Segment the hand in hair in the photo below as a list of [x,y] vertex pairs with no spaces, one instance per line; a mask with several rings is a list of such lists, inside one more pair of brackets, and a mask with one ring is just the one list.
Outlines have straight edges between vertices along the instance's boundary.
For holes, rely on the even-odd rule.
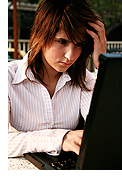
[[95,22],[97,23],[93,23],[89,22],[89,25],[94,28],[97,32],[97,34],[92,31],[91,31],[87,29],[86,30],[87,33],[93,38],[94,42],[94,50],[92,54],[91,53],[93,60],[93,61],[96,67],[98,68],[99,66],[99,62],[98,58],[99,60],[99,55],[102,53],[106,53],[106,43],[107,39],[106,41],[105,31],[104,24],[102,22],[98,21]]

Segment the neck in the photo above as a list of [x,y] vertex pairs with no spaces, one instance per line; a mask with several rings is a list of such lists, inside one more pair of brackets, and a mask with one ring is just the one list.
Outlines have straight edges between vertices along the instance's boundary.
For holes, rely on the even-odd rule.
[[55,73],[50,70],[44,69],[44,81],[46,84],[50,84],[56,81],[58,81],[58,80],[61,75],[62,74],[58,72],[56,73]]
[[49,85],[54,82],[57,82],[62,73],[58,72],[48,64],[46,60],[43,60],[44,66],[44,76],[43,80],[45,84]]

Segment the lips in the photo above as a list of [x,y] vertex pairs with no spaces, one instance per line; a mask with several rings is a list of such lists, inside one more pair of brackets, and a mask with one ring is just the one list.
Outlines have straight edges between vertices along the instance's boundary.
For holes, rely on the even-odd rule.
[[61,62],[62,65],[66,66],[70,66],[72,64],[70,63]]

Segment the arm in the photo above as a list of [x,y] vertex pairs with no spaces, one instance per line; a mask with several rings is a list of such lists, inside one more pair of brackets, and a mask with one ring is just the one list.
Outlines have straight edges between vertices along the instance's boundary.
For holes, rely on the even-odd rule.
[[[97,24],[91,23],[88,24],[90,25],[97,31],[98,35],[94,33],[94,32],[87,29],[86,30],[89,35],[93,38],[94,42],[94,50],[92,54],[93,61],[98,70],[99,66],[99,55],[102,53],[106,53],[106,41],[104,25],[102,22],[98,21],[95,23]],[[64,151],[73,151],[77,154],[79,154],[80,150],[80,146],[82,142],[83,134],[83,130],[79,130],[77,131],[71,131],[67,133],[64,137],[63,141],[62,148]],[[83,116],[85,120],[88,113],[91,101],[92,95],[95,82],[94,80],[90,80],[88,84],[88,89],[89,87],[92,91],[88,92],[87,91],[83,91],[81,97],[81,110],[82,116]]]
[[45,130],[29,132],[21,132],[9,133],[8,136],[8,156],[11,157],[21,156],[22,154],[30,152],[47,152],[60,153],[61,149],[63,136],[64,136],[67,131],[68,130],[58,129],[51,130],[47,129],[47,131],[45,128]]
[[8,101],[8,111],[9,125],[8,140],[8,156],[11,157],[21,156],[25,153],[32,152],[49,152],[60,153],[62,145],[62,141],[64,136],[68,131],[69,130],[61,129],[48,129],[37,131],[29,132],[31,131],[26,132],[18,131],[12,127],[11,128],[10,121],[10,101]]
[[[72,151],[76,153],[78,155],[79,155],[80,149],[80,148],[82,141],[84,130],[76,130],[74,131],[70,131],[66,133],[63,139],[62,146],[62,150],[67,151]],[[86,72],[88,73],[87,78],[89,78],[87,85],[88,88],[92,90],[89,92],[88,92],[84,90],[81,93],[81,103],[80,107],[81,113],[84,119],[86,120],[87,114],[88,114],[91,101],[93,91],[94,87],[95,81],[90,74],[90,72]]]
[[95,65],[97,68],[98,70],[99,66],[99,61],[98,59],[100,54],[105,53],[106,53],[106,43],[107,39],[106,41],[105,31],[104,24],[102,22],[98,21],[95,22],[97,23],[93,23],[89,22],[89,25],[93,27],[97,32],[97,34],[92,31],[91,31],[87,29],[86,30],[87,33],[93,38],[94,42],[94,50],[92,54],[91,55],[93,59],[93,61]]

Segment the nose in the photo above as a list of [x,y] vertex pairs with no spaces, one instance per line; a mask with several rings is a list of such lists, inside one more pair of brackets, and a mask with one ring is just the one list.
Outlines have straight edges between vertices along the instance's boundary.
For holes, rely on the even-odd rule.
[[69,60],[74,60],[75,50],[74,46],[75,45],[71,44],[66,48],[65,56],[64,54],[65,58],[67,58]]

